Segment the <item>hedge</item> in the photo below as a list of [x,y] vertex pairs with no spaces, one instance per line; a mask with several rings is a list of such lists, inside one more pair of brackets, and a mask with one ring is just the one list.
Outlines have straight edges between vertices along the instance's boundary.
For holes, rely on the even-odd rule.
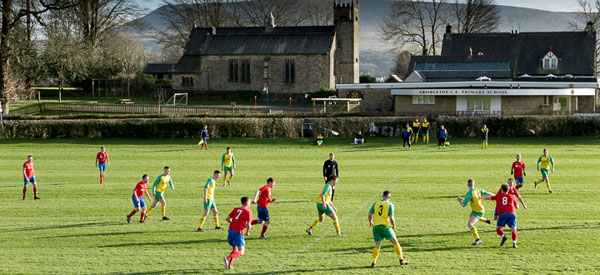
[[[370,136],[398,136],[405,122],[412,122],[415,118],[401,117],[328,117],[306,118],[271,117],[233,117],[229,118],[217,117],[193,118],[170,117],[156,118],[133,118],[81,119],[11,119],[5,121],[2,137],[13,138],[101,138],[105,137],[128,138],[198,138],[201,130],[205,124],[209,126],[210,136],[216,137],[294,138],[302,136],[301,128],[303,123],[311,123],[316,132],[332,135],[323,128],[338,131],[342,137],[353,137],[358,129]],[[537,136],[600,136],[600,118],[564,116],[550,116],[546,117],[510,117],[488,118],[466,118],[446,117],[432,118],[432,137],[437,132],[438,126],[442,124],[448,129],[450,137],[476,137],[482,124],[487,124],[491,137],[519,137],[531,135],[529,129],[534,130]]]

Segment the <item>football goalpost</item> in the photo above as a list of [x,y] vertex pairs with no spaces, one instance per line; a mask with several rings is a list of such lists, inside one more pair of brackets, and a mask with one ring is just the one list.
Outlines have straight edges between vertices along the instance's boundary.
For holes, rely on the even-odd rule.
[[166,103],[165,105],[170,106],[185,105],[183,106],[188,105],[188,93],[175,93]]

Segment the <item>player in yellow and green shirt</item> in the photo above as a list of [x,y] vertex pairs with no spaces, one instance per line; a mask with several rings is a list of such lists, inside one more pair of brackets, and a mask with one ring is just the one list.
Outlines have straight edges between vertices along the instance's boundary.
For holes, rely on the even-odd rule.
[[170,169],[168,166],[164,166],[164,171],[162,175],[158,176],[153,185],[152,189],[155,199],[153,203],[147,211],[146,216],[148,216],[154,209],[159,202],[161,203],[161,209],[163,220],[170,220],[166,215],[166,202],[164,198],[164,193],[168,184],[172,190],[174,190],[174,186],[170,176]]
[[466,194],[464,199],[459,196],[456,198],[462,207],[466,207],[470,202],[472,210],[469,221],[468,221],[467,225],[471,231],[472,234],[476,241],[471,245],[478,245],[482,243],[479,235],[474,225],[480,220],[485,222],[491,225],[491,220],[484,217],[485,213],[485,210],[481,202],[482,195],[489,195],[493,196],[494,194],[490,193],[479,188],[475,188],[475,183],[473,179],[468,179],[467,185],[469,189]]
[[423,121],[421,124],[421,132],[423,139],[423,143],[425,143],[429,144],[429,132],[430,124],[425,117]]
[[487,128],[486,124],[483,124],[483,126],[480,130],[481,141],[482,143],[481,149],[487,149],[488,145],[489,128]]
[[[227,183],[230,187],[231,183],[234,176],[234,170],[236,167],[235,159],[234,155],[231,151],[231,147],[227,147],[226,149],[226,153],[224,153],[222,157],[222,161],[221,165],[224,172],[223,181],[223,186],[225,187]],[[230,175],[229,179],[227,179],[227,174],[229,171]]]
[[204,187],[204,196],[203,200],[204,206],[204,211],[200,221],[200,223],[197,229],[198,232],[204,232],[203,227],[204,223],[209,211],[212,211],[215,224],[215,229],[221,229],[218,218],[218,212],[214,198],[214,192],[216,184],[216,180],[220,179],[221,173],[219,170],[215,170],[212,177],[208,178],[208,179]]
[[338,222],[338,218],[336,214],[337,208],[333,204],[331,200],[333,187],[337,184],[339,178],[335,175],[330,175],[327,182],[324,187],[322,192],[319,196],[317,200],[318,219],[314,221],[310,227],[306,230],[307,234],[312,236],[313,234],[312,230],[317,226],[324,220],[324,216],[327,215],[332,218],[334,227],[336,231],[337,236],[340,237],[344,236],[341,232],[341,230]]
[[394,231],[395,227],[394,210],[394,205],[390,202],[391,194],[389,191],[384,191],[382,197],[383,199],[374,203],[370,209],[368,214],[368,218],[370,225],[372,228],[372,232],[375,243],[375,247],[373,250],[373,259],[371,267],[375,267],[377,259],[379,255],[381,244],[383,240],[390,240],[393,244],[394,249],[401,265],[406,265],[410,263],[404,259],[402,249],[398,242]]
[[548,190],[551,195],[552,191],[550,185],[548,175],[549,177],[549,171],[554,172],[554,162],[552,156],[548,155],[548,153],[547,149],[543,149],[543,155],[539,157],[537,164],[537,170],[541,172],[542,178],[534,183],[534,187],[537,188],[537,185],[541,183],[542,182],[546,182],[546,185]]

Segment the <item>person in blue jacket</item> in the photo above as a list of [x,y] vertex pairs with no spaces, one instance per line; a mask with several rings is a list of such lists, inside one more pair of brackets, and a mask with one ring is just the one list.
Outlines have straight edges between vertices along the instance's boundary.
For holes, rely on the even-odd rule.
[[411,138],[413,134],[413,130],[412,129],[409,125],[410,124],[406,123],[405,127],[402,132],[403,141],[403,147],[405,148],[408,143],[408,147],[410,151],[411,148]]
[[440,149],[443,148],[445,149],[446,147],[446,142],[448,134],[446,129],[445,129],[443,125],[442,126],[441,124],[440,129],[438,136],[438,145]]

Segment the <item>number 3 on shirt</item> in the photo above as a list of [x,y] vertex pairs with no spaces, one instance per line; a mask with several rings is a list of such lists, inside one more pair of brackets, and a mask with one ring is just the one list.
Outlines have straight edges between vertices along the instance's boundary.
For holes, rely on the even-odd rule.
[[242,213],[243,211],[240,209],[236,211],[238,212],[238,213],[236,217],[235,216],[236,221]]
[[507,201],[508,198],[507,197],[503,197],[502,199],[502,203],[503,205],[507,205],[508,202]]
[[378,214],[380,216],[382,216],[383,210],[383,205],[379,205],[379,209]]

